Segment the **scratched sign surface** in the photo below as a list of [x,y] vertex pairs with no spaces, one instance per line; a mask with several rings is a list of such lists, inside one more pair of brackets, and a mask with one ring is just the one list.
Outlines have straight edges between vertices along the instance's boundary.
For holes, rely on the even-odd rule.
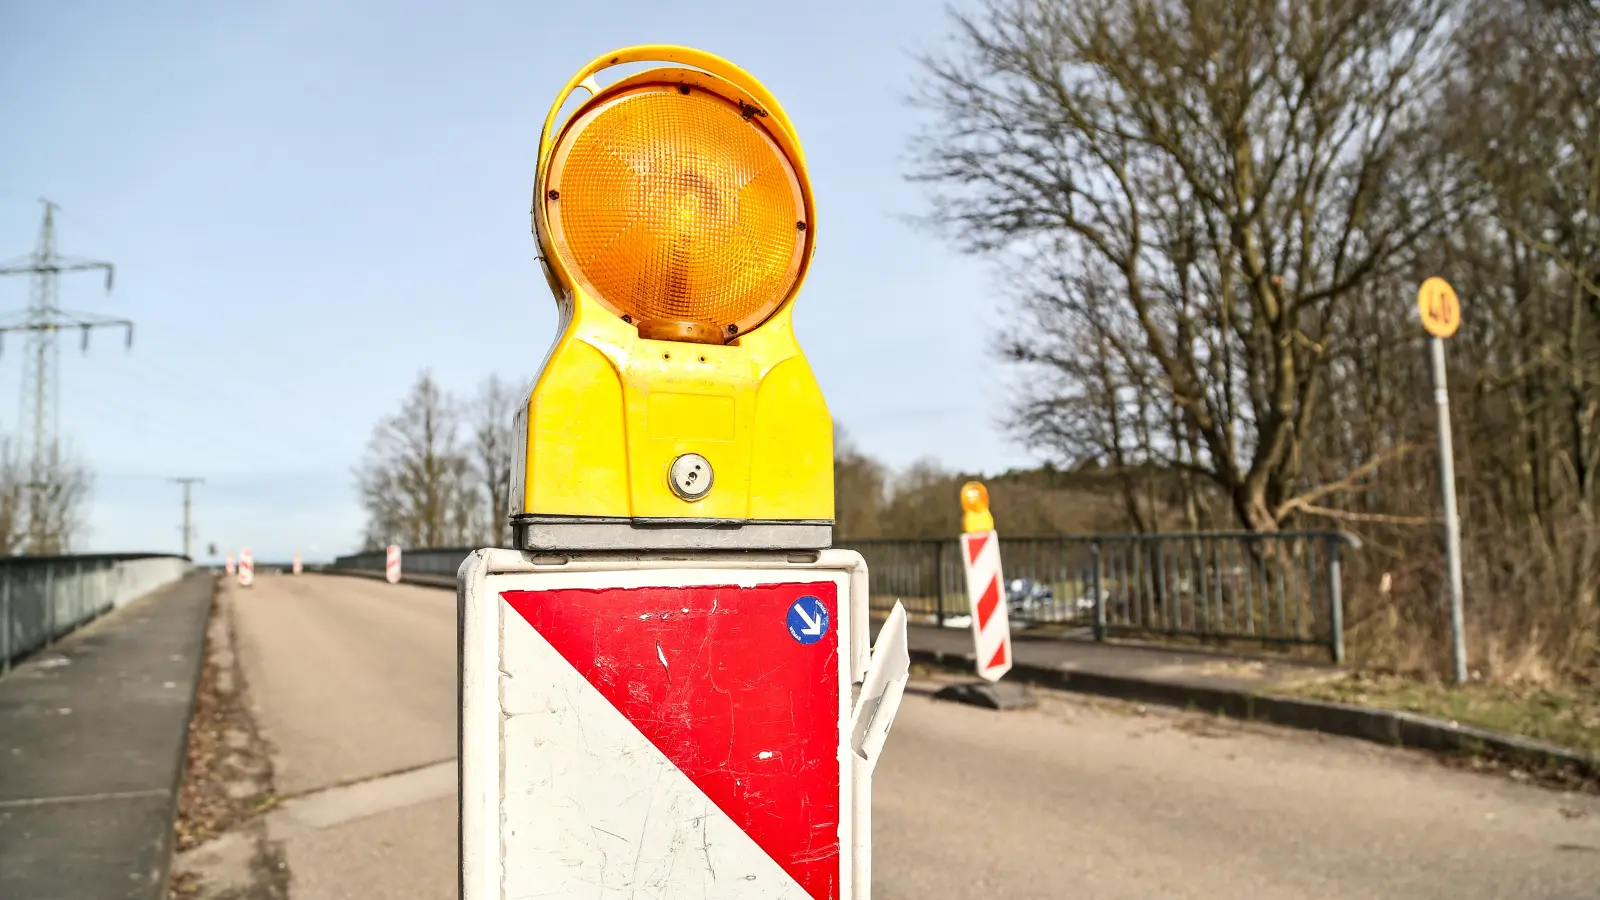
[[505,897],[532,895],[571,883],[587,887],[570,896],[785,897],[836,900],[841,896],[841,703],[838,585],[824,581],[743,586],[722,585],[504,591],[502,688],[505,822],[528,823],[505,834]]

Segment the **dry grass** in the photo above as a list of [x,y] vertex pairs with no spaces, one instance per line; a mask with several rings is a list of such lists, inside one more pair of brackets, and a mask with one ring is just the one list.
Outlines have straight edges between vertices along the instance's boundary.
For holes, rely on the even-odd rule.
[[[174,824],[177,852],[193,849],[272,807],[277,801],[271,790],[271,766],[266,748],[243,699],[238,666],[232,657],[227,615],[220,599],[213,606],[206,656],[188,736],[184,777],[179,796],[179,814]],[[185,881],[175,881],[174,895],[183,895]],[[221,663],[214,645],[220,638],[224,645]],[[254,790],[237,790],[252,785]]]
[[1280,693],[1322,700],[1410,712],[1526,737],[1600,757],[1600,684],[1574,684],[1560,687],[1480,682],[1459,686],[1389,674],[1354,673],[1340,678],[1278,689]]
[[[1509,685],[1539,685],[1556,689],[1596,682],[1600,667],[1600,533],[1575,514],[1562,519],[1549,536],[1546,531],[1486,514],[1463,534],[1464,603],[1467,653],[1474,679]],[[1363,551],[1348,555],[1346,570],[1346,641],[1352,666],[1409,674],[1422,680],[1447,674],[1452,667],[1442,552],[1432,534],[1371,534]]]

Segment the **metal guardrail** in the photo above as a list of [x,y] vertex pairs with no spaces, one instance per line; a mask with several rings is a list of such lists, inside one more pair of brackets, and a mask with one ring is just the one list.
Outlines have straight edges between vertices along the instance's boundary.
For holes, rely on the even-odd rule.
[[[1156,635],[1324,646],[1337,663],[1344,658],[1341,553],[1346,546],[1360,546],[1352,536],[1339,532],[1210,532],[1144,535],[1102,535],[999,538],[1010,620],[1022,628],[1055,627],[1067,632],[1075,628],[1099,641],[1114,635]],[[867,560],[874,609],[901,601],[912,615],[943,626],[967,616],[968,600],[959,540],[953,539],[841,541],[838,546],[856,550]]]
[[[409,574],[425,574],[455,577],[461,564],[478,547],[460,548],[403,549],[402,554],[402,571]],[[384,572],[387,560],[386,550],[360,552],[336,558],[331,568],[363,571]]]
[[[1156,635],[1327,647],[1336,663],[1344,658],[1341,551],[1358,543],[1342,532],[1208,532],[1200,533],[1023,537],[999,538],[1010,618],[1015,625],[1094,637]],[[860,552],[868,563],[872,609],[885,613],[898,599],[910,615],[935,625],[957,624],[969,613],[959,540],[951,539],[879,539],[836,542],[835,546]],[[403,571],[452,577],[473,547],[404,550]],[[387,559],[384,551],[367,551],[337,558],[332,568],[382,572]]]
[[56,640],[97,617],[182,577],[192,568],[189,558],[164,554],[101,554],[33,557],[25,556],[0,557],[0,675],[9,670],[13,662],[28,654],[53,644]]

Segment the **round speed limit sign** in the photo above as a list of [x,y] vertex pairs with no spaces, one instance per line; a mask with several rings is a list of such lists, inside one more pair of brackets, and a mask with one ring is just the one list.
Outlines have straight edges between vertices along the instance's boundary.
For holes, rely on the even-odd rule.
[[1461,314],[1460,302],[1454,290],[1443,278],[1431,277],[1424,282],[1418,294],[1418,309],[1423,326],[1429,334],[1439,338],[1450,338],[1460,326]]

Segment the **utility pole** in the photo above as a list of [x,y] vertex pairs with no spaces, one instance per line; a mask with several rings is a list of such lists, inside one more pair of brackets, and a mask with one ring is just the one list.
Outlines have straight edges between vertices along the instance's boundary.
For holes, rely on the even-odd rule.
[[81,332],[83,350],[87,353],[90,331],[104,327],[123,327],[127,347],[132,347],[133,321],[65,310],[58,307],[58,276],[62,273],[104,270],[106,292],[112,290],[114,270],[109,262],[60,255],[56,251],[54,215],[58,205],[41,198],[44,213],[34,253],[0,264],[0,275],[30,275],[33,283],[28,309],[0,318],[0,339],[7,332],[25,332],[28,336],[19,414],[19,429],[29,429],[31,439],[28,520],[30,551],[37,553],[56,552],[63,535],[52,534],[58,523],[47,497],[65,494],[61,482],[58,429],[59,394],[58,383],[59,350],[56,335],[62,330],[77,329]]
[[204,483],[204,479],[195,477],[181,477],[169,479],[170,481],[181,484],[183,488],[183,556],[192,558],[190,552],[190,543],[193,532],[191,525],[191,489],[193,484]]

